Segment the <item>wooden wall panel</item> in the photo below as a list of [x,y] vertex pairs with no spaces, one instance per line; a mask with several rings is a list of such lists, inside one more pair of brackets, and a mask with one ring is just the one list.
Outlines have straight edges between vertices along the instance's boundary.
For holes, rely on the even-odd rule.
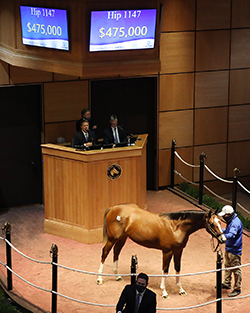
[[178,146],[193,146],[193,110],[186,110],[184,111],[169,112],[159,113],[159,149],[170,148],[172,145],[172,139],[176,140]]
[[243,68],[250,67],[250,56],[249,52],[250,48],[250,29],[238,29],[240,30],[235,29],[237,30],[232,30],[231,49],[231,67],[232,69],[237,68]]
[[240,106],[231,106],[229,109],[229,134],[228,139],[229,141],[233,141],[250,140],[250,105],[242,105]]
[[228,146],[228,166],[227,164],[228,171],[227,173],[228,177],[232,177],[233,169],[237,168],[242,172],[237,176],[243,176],[250,175],[250,168],[249,164],[250,156],[250,141],[242,141],[244,142],[229,143]]
[[0,6],[0,45],[4,46],[5,48],[10,47],[11,49],[15,49],[16,47],[15,34],[16,30],[15,25],[15,18],[13,14],[14,10],[14,1],[1,1]]
[[232,0],[232,26],[233,28],[237,28],[250,27],[250,9],[249,0]]
[[195,0],[164,0],[161,1],[163,5],[162,24],[161,28],[162,32],[173,31],[178,31],[195,30]]
[[49,123],[45,124],[45,143],[56,143],[58,137],[62,137],[64,138],[66,142],[72,143],[72,141],[73,137],[76,132],[76,122],[74,121],[69,121],[71,122],[67,122]]
[[65,81],[76,80],[79,78],[76,76],[66,75],[62,74],[54,73],[54,81]]
[[12,84],[17,84],[34,83],[45,82],[49,82],[53,80],[53,74],[48,72],[35,70],[13,66],[10,66],[10,80]]
[[199,109],[195,110],[195,134],[194,138],[195,145],[204,145],[209,144],[227,142],[227,123],[228,107],[220,107],[222,108]]
[[171,73],[190,72],[194,71],[194,33],[192,32],[182,33],[162,33],[161,36],[160,57],[161,59],[161,73]]
[[8,64],[2,61],[0,61],[0,85],[4,85],[9,84],[9,68]]
[[221,31],[202,31],[197,33],[196,50],[196,71],[216,70],[229,69],[229,61],[230,39],[230,31],[225,30]]
[[[222,178],[226,178],[227,152],[227,145],[225,144],[219,144],[217,145],[210,145],[204,146],[194,147],[194,164],[199,165],[200,163],[200,158],[199,160],[200,154],[204,152],[206,154],[207,158],[205,158],[204,162],[214,174]],[[216,180],[216,178],[212,175],[205,169],[204,170],[204,179],[207,180]],[[194,181],[199,181],[199,168],[194,168]]]
[[44,85],[44,97],[45,119],[45,123],[51,122],[68,121],[76,120],[80,118],[80,113],[83,108],[88,106],[88,81],[76,81],[74,82],[68,82],[46,83]]
[[231,5],[231,0],[219,0],[221,1],[215,0],[198,0],[197,3],[197,30],[214,29],[223,29],[230,28]]
[[183,109],[188,109],[193,108],[193,94],[194,78],[194,74],[178,74],[174,75],[160,75],[160,111],[176,110]]
[[220,71],[218,72],[204,72],[196,74],[195,83],[195,108],[207,107],[224,106],[228,104],[228,89],[229,71]]
[[[171,182],[171,150],[160,150],[159,153],[159,187],[169,186]],[[185,178],[191,181],[193,180],[192,169],[192,167],[187,166],[180,161],[178,157],[175,156],[175,168],[177,171],[179,173]],[[193,148],[191,147],[189,148],[176,148],[176,150],[182,159],[191,164],[193,164]],[[179,184],[183,182],[184,181],[180,176],[176,174],[174,180],[175,178],[175,184]]]
[[243,70],[235,70],[231,71],[230,80],[230,103],[231,105],[235,104],[239,104],[250,103],[250,87],[249,89],[250,81],[250,69],[245,69]]

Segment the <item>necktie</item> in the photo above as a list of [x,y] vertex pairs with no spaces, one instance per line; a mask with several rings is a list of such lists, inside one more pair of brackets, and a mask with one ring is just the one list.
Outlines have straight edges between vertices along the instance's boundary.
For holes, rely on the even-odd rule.
[[85,133],[85,138],[88,143],[88,133]]
[[138,313],[140,304],[140,301],[141,295],[139,294],[136,295],[135,309],[134,313]]
[[117,129],[117,128],[114,129],[115,137],[115,144],[119,143],[118,142]]

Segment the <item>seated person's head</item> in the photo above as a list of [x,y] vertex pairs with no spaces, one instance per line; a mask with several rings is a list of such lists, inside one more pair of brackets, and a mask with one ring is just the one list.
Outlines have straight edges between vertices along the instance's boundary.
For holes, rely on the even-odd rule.
[[81,127],[80,125],[82,131],[86,133],[87,132],[89,128],[89,124],[88,120],[84,119],[83,119],[81,123]]
[[118,124],[118,120],[117,116],[113,114],[114,115],[111,115],[110,119],[110,123],[111,127],[116,128]]

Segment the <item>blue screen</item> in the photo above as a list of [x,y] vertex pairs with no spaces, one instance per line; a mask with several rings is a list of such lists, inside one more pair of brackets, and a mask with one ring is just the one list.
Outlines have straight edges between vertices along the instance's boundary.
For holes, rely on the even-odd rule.
[[142,10],[97,11],[91,11],[90,39],[89,52],[100,51],[130,50],[139,49],[150,49],[154,48],[155,40],[156,17],[157,13],[157,9],[146,9]]
[[67,12],[66,10],[36,7],[20,6],[21,19],[22,37],[22,44],[50,48],[58,49],[63,50],[69,50],[68,28],[67,19]]

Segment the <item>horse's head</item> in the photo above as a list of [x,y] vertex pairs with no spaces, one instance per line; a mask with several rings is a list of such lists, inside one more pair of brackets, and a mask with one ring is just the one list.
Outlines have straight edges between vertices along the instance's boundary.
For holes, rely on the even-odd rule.
[[219,244],[220,242],[221,244],[226,242],[226,238],[224,234],[223,233],[221,226],[221,221],[217,215],[215,214],[218,212],[214,212],[210,211],[206,214],[205,219],[205,224],[207,232],[209,233],[218,240]]

